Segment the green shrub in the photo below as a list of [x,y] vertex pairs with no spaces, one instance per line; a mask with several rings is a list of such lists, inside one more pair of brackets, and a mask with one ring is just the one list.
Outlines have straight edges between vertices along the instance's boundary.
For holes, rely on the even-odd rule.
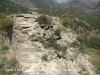
[[33,34],[29,37],[35,37],[37,35]]
[[76,40],[70,45],[73,47],[81,46],[80,45],[80,43]]
[[2,69],[4,65],[3,63],[0,63],[0,69]]
[[13,59],[10,59],[7,63],[9,69],[13,69],[16,68],[17,62],[16,58],[11,58]]
[[60,38],[61,36],[61,29],[56,29],[55,31],[55,35],[59,36]]
[[48,47],[52,47],[56,50],[59,51],[66,52],[67,48],[66,46],[62,46],[59,44],[57,44],[57,42],[55,38],[51,37],[50,37],[48,41],[45,45],[46,49]]
[[66,27],[69,26],[67,25],[71,23],[70,22],[69,18],[63,18],[62,25]]
[[23,34],[28,34],[28,32],[26,31],[22,31]]
[[38,35],[37,39],[40,43],[44,44],[45,43],[45,39],[39,36]]
[[2,15],[0,18],[0,30],[6,31],[8,28],[12,26],[12,22],[10,18],[5,15]]
[[92,37],[88,38],[85,36],[79,36],[77,39],[80,43],[86,47],[90,48],[94,48],[100,50],[100,39],[99,39]]
[[49,17],[45,15],[42,15],[38,17],[36,21],[38,21],[39,24],[51,24],[52,23],[52,19]]
[[4,52],[8,51],[9,47],[7,45],[3,45],[0,50],[1,50],[2,53],[6,53]]
[[86,40],[86,36],[78,36],[77,39],[80,43],[84,43]]
[[48,55],[46,54],[45,53],[42,57],[43,62],[44,61],[47,61],[48,59]]

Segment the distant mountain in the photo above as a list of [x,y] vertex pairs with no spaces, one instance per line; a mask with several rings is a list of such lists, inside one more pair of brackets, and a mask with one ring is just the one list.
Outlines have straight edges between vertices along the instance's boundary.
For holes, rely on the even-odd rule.
[[35,9],[35,4],[33,3],[29,0],[9,0],[17,4],[28,8],[29,9]]
[[0,0],[0,13],[4,13],[8,14],[15,13],[20,13],[25,12],[23,13],[28,12],[28,9],[25,8],[14,3],[9,0]]
[[10,0],[18,4],[26,7],[30,9],[32,9],[36,7],[36,8],[40,8],[45,9],[56,7],[62,7],[62,8],[66,7],[64,8],[69,7],[76,7],[80,8],[84,10],[87,10],[93,8],[95,5],[96,7],[96,3],[97,4],[99,0],[68,0],[64,3],[60,3],[56,1],[58,0]]
[[93,8],[98,2],[98,0],[68,0],[67,3],[63,4],[63,7],[75,7],[80,8],[86,11],[87,10]]
[[34,8],[43,9],[50,8],[54,6],[56,6],[55,2],[56,4],[55,0],[10,0],[18,4],[28,8],[31,9],[36,9]]
[[98,5],[98,2],[100,2],[99,0],[67,0],[66,2],[62,3],[57,2],[57,0],[10,0],[13,1],[15,3],[28,8],[29,9],[51,9],[57,7],[55,8],[59,7],[57,8],[63,8],[61,9],[66,8],[71,8],[69,7],[79,8],[87,12],[88,13],[90,13],[95,16],[99,16],[100,14],[99,15],[100,9],[100,5],[99,7],[100,3]]
[[96,17],[100,20],[100,1],[96,6],[89,11],[89,13]]

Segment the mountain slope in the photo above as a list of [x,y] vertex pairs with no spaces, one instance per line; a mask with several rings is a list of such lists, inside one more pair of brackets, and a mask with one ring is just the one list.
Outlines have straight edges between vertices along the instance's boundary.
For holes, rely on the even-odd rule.
[[[22,70],[23,75],[48,75],[79,75],[83,74],[96,75],[96,74],[92,65],[90,61],[90,57],[89,56],[85,54],[79,53],[77,48],[69,47],[68,45],[74,41],[76,39],[77,35],[68,28],[66,28],[60,24],[59,18],[55,17],[51,17],[53,22],[51,25],[47,25],[47,23],[42,25],[43,24],[40,24],[36,21],[38,17],[40,15],[36,14],[31,15],[35,17],[35,18],[29,18],[19,17],[15,16],[14,21],[15,23],[14,28],[13,39],[12,44],[14,45],[15,49],[13,48],[11,49],[15,51],[14,55],[16,55],[16,57]],[[56,29],[59,32],[57,29],[59,28],[61,29],[60,34],[61,32],[61,37],[58,41],[58,39],[56,36],[60,37],[59,36],[55,34]],[[86,65],[88,64],[89,66]],[[28,15],[30,15],[29,13]],[[50,27],[51,26],[53,27]],[[22,29],[19,29],[20,28]],[[37,18],[36,17],[37,16]]]
[[100,19],[100,1],[95,7],[91,9],[89,13],[95,16],[99,19]]
[[34,3],[33,3],[29,0],[9,0],[17,4],[28,8],[29,9],[35,9],[35,7]]
[[8,14],[13,13],[19,13],[24,12],[24,13],[28,11],[29,10],[25,8],[14,3],[9,0],[0,0],[0,13],[4,13]]
[[64,7],[75,7],[80,8],[84,10],[87,10],[94,7],[97,3],[99,1],[95,0],[68,0],[67,3],[64,4]]
[[86,11],[87,10],[93,8],[95,5],[96,7],[96,3],[97,4],[99,0],[68,0],[64,3],[58,3],[57,0],[10,0],[18,4],[26,7],[30,9],[35,8],[35,7],[41,9],[46,9],[56,7],[60,7],[64,8],[69,7],[75,7],[80,8]]
[[72,27],[76,27],[74,28],[76,29],[80,27],[88,29],[86,30],[93,29],[100,29],[100,22],[97,20],[92,16],[88,14],[82,10],[77,8],[52,8],[54,9],[43,10],[45,11],[40,11],[38,12],[42,13],[55,16],[60,17],[62,20],[65,16],[67,18],[68,17],[71,23],[72,24],[68,24]]
[[30,9],[39,8],[40,10],[40,8],[44,9],[49,8],[55,5],[55,1],[53,0],[12,0],[10,1],[14,1],[13,2],[28,8]]

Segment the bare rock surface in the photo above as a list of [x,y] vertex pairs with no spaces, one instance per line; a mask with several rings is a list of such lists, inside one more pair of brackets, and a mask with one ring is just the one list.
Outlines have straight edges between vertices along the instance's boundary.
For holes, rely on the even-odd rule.
[[[75,52],[79,49],[76,48],[68,47],[66,52],[64,53],[58,51],[53,48],[45,48],[42,43],[38,41],[34,41],[35,38],[38,37],[42,37],[42,39],[45,33],[45,35],[44,39],[48,38],[53,35],[54,35],[54,31],[57,27],[64,28],[61,24],[59,18],[52,17],[53,19],[53,30],[49,29],[48,30],[42,29],[38,23],[36,22],[34,18],[16,17],[15,18],[15,23],[14,28],[13,39],[12,43],[16,48],[16,54],[15,54],[20,66],[22,69],[23,75],[56,75],[81,75],[85,74],[92,75],[96,75],[94,71],[93,67],[90,61],[90,57],[89,56],[85,54],[77,53]],[[61,30],[61,35],[62,39],[58,40],[57,43],[67,46],[73,42],[77,37],[77,35],[70,30],[71,29],[65,28],[65,31]],[[47,61],[43,61],[42,58],[46,53],[48,59]],[[30,41],[29,37],[32,35],[33,34],[36,36],[33,39],[33,41]],[[37,16],[35,15],[34,15],[32,16]]]

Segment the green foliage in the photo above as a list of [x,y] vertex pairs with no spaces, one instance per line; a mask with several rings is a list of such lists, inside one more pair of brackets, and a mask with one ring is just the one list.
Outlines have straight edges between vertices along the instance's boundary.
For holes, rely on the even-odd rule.
[[16,58],[11,58],[13,59],[10,59],[7,63],[9,69],[13,69],[16,68],[17,61]]
[[49,17],[45,15],[42,15],[38,17],[37,20],[39,23],[40,24],[51,24],[52,23],[52,19]]
[[2,45],[0,51],[3,53],[7,52],[9,48],[7,45]]
[[0,63],[0,69],[3,68],[4,64],[2,63]]
[[22,31],[23,34],[28,34],[28,32],[26,31]]
[[48,55],[46,54],[45,53],[42,57],[43,62],[44,61],[47,61],[48,59]]
[[48,6],[46,3],[45,4],[43,0],[39,1],[41,0],[29,0],[34,3],[37,8],[41,8],[44,9],[49,8],[49,4]]
[[80,36],[76,39],[82,44],[81,48],[83,49],[83,47],[95,48],[96,49],[100,50],[100,39],[99,39],[92,37],[88,38],[85,36]]
[[80,49],[81,53],[85,53],[86,45],[85,44],[81,44],[80,47]]
[[68,27],[68,24],[70,24],[70,22],[69,18],[63,18],[62,23],[63,26]]
[[10,14],[15,13],[19,13],[24,12],[22,13],[28,12],[28,9],[14,3],[9,0],[0,0],[0,13]]
[[57,42],[55,38],[51,37],[50,37],[48,41],[45,45],[48,49],[48,47],[52,47],[56,50],[59,51],[66,52],[67,48],[66,46],[62,46],[59,44],[57,44]]
[[77,39],[80,43],[84,43],[86,40],[86,36],[78,36]]
[[1,20],[2,24],[1,22],[2,25],[0,27],[1,30],[7,30],[7,29],[11,24],[12,26],[12,22],[10,18],[8,17],[5,18]]
[[0,14],[0,32],[2,30],[8,32],[7,30],[11,27],[13,26],[12,23],[11,19],[4,14]]
[[85,66],[83,69],[82,67],[82,71],[86,71],[86,70]]
[[60,37],[61,37],[61,28],[60,30],[59,28],[55,30],[55,35],[56,35]]
[[[11,75],[16,72],[13,70],[18,68],[17,67],[16,64],[17,66],[17,60],[14,58],[10,58],[12,59],[7,60],[7,58],[2,58],[2,60],[0,62],[0,75]],[[5,69],[12,69],[12,71],[5,71]]]
[[33,34],[29,37],[35,37],[37,35]]
[[71,45],[72,47],[76,47],[80,46],[80,44],[76,39]]
[[91,37],[88,41],[87,43],[88,47],[93,48],[100,50],[100,39],[95,38]]
[[45,41],[42,37],[38,36],[37,39],[40,43],[44,44],[45,42]]
[[79,27],[84,28],[87,30],[96,29],[100,29],[100,22],[92,16],[88,14],[82,10],[77,8],[72,8],[74,7],[70,8],[62,8],[64,9],[60,8],[55,8],[44,10],[43,11],[39,10],[38,12],[43,13],[54,16],[59,17],[62,19],[62,24],[66,27],[70,26],[68,27],[72,28],[74,28],[72,29],[76,31]]

